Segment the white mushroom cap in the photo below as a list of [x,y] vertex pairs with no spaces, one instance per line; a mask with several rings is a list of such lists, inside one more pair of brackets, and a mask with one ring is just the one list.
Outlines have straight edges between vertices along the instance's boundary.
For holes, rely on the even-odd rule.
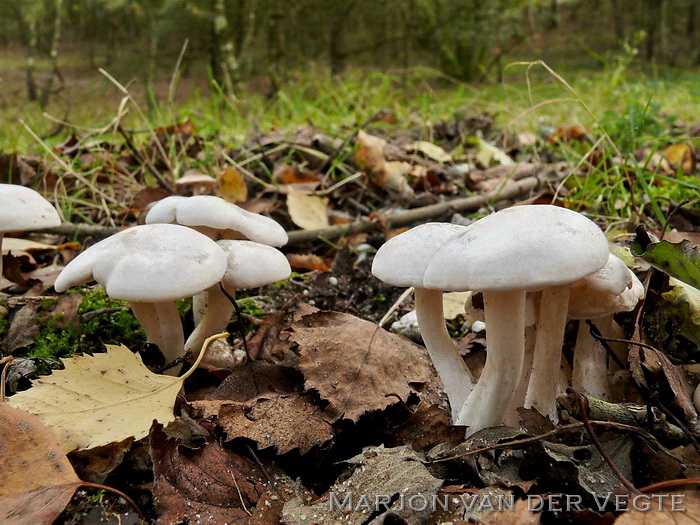
[[238,240],[223,240],[216,243],[226,252],[227,262],[227,268],[222,281],[225,286],[240,289],[254,288],[279,281],[288,278],[291,274],[291,268],[288,261],[283,253],[273,247],[250,241]]
[[425,271],[432,257],[440,246],[453,237],[466,231],[467,227],[448,223],[427,223],[411,229],[394,237],[381,246],[374,258],[372,266],[372,274],[384,282],[395,286],[408,287],[412,286],[422,288]]
[[62,222],[55,208],[43,197],[37,192],[27,187],[11,184],[0,184],[0,232],[24,231],[57,226]]
[[588,319],[596,319],[604,317],[620,312],[632,311],[644,295],[644,286],[632,271],[625,266],[629,286],[625,287],[621,293],[613,294],[600,291],[589,285],[589,278],[583,279],[571,288],[568,311],[568,317],[575,320]]
[[134,227],[120,232],[97,243],[72,260],[61,273],[55,283],[56,292],[62,292],[72,286],[95,280],[104,286],[109,296],[116,299],[148,303],[171,301],[195,295],[209,288],[221,279],[226,269],[226,255],[216,243],[204,235],[192,229],[181,226],[168,224],[154,224]]
[[242,237],[257,242],[273,246],[281,246],[287,243],[288,237],[284,228],[275,221],[265,216],[249,212],[219,197],[205,195],[201,196],[185,197],[171,196],[158,201],[149,211],[146,217],[146,224],[165,223],[174,223],[194,228],[215,239],[238,239]]
[[620,258],[610,253],[608,257],[608,261],[603,268],[585,277],[587,288],[604,293],[617,295],[623,292],[625,288],[631,287],[634,275]]
[[536,291],[551,286],[558,286],[574,282],[604,266],[608,259],[608,246],[605,236],[595,223],[578,213],[567,209],[549,205],[524,205],[505,209],[484,218],[467,227],[464,232],[450,239],[442,245],[430,260],[424,276],[424,285],[429,288],[456,291],[470,290],[477,291],[506,291],[519,290]]
[[213,185],[217,183],[216,179],[208,175],[198,172],[194,170],[188,170],[185,174],[176,180],[175,183],[177,186],[186,185],[196,184],[207,185]]

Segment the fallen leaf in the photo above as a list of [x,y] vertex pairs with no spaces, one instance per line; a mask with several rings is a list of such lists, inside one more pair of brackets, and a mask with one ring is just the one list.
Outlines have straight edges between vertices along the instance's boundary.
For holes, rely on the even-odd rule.
[[274,166],[273,176],[276,181],[281,184],[301,184],[316,183],[320,180],[317,174],[308,170],[302,171],[297,165],[285,164],[279,164]]
[[245,402],[261,394],[274,393],[285,393],[301,392],[303,385],[303,377],[297,370],[264,361],[250,360],[244,365],[233,370],[231,374],[206,398],[210,400],[231,401]]
[[694,407],[683,377],[681,368],[675,365],[661,352],[650,348],[632,347],[628,356],[631,374],[635,382],[650,395],[653,393],[658,394],[660,403],[671,409],[689,426],[694,429],[698,424],[698,414]]
[[441,147],[427,141],[417,141],[405,148],[410,152],[417,152],[421,153],[430,159],[440,163],[452,162],[452,155],[448,153]]
[[695,166],[695,161],[694,152],[692,146],[684,143],[669,145],[668,147],[661,151],[661,153],[668,162],[672,164],[674,168],[680,167],[683,173],[687,175],[693,173]]
[[227,434],[228,440],[243,437],[256,442],[260,448],[275,447],[279,455],[298,449],[300,454],[305,454],[313,447],[327,442],[334,437],[334,431],[330,423],[324,419],[324,412],[306,395],[287,395],[273,396],[265,395],[245,403],[230,403],[221,405],[218,415],[218,422]]
[[233,203],[237,203],[246,201],[248,197],[248,188],[241,174],[234,167],[228,167],[218,175],[219,185],[218,195],[227,201]]
[[368,134],[361,129],[357,135],[355,141],[356,148],[354,158],[354,163],[361,169],[367,172],[373,183],[383,188],[386,187],[385,160],[384,151],[387,141],[379,137]]
[[477,146],[476,160],[483,168],[487,168],[494,164],[509,165],[514,163],[512,159],[502,150],[477,137],[472,137],[468,140]]
[[560,127],[553,133],[547,139],[550,144],[553,144],[557,142],[562,142],[566,143],[572,140],[577,140],[581,141],[586,139],[587,133],[586,129],[580,126],[571,126],[567,127]]
[[[657,309],[663,309],[665,318],[673,319],[673,329],[694,343],[700,345],[700,290],[686,284],[669,276],[668,283],[671,288],[670,290],[661,294],[663,302],[659,304]],[[657,311],[656,314],[661,313]]]
[[444,316],[446,320],[451,320],[465,313],[465,304],[467,300],[471,298],[472,292],[449,292],[447,293],[443,293],[443,304]]
[[156,202],[170,196],[169,192],[159,187],[146,187],[136,193],[133,198],[131,206],[132,210],[137,210],[141,212],[147,208],[149,204]]
[[[382,523],[382,516],[389,513],[397,515],[401,518],[409,518],[411,523],[423,523],[431,513],[432,509],[429,503],[423,511],[412,509],[406,502],[412,495],[424,498],[430,502],[444,481],[432,476],[422,462],[421,457],[408,446],[386,448],[382,445],[378,447],[368,447],[360,454],[346,461],[354,470],[349,477],[341,476],[345,480],[336,482],[321,500],[311,505],[304,504],[300,497],[285,503],[283,511],[283,522],[292,525],[351,523],[358,524],[371,522]],[[384,501],[385,508],[377,509],[376,501]]]
[[124,440],[93,448],[89,450],[78,451],[71,453],[71,461],[83,480],[95,483],[103,483],[107,477],[115,468],[119,466],[127,453],[131,448],[134,441],[133,436]]
[[294,224],[305,230],[312,230],[325,228],[329,226],[328,213],[328,200],[317,196],[311,195],[296,191],[290,191],[287,195],[287,204],[290,217]]
[[[543,442],[544,452],[555,462],[549,471],[557,477],[557,482],[566,483],[569,477],[576,481],[581,488],[589,494],[612,494],[617,490],[623,488],[620,481],[610,468],[594,445],[578,446],[569,446],[558,443]],[[632,478],[632,461],[631,454],[633,442],[630,436],[620,436],[601,443],[602,448],[624,476],[628,478]]]
[[387,394],[393,393],[404,399],[413,391],[411,383],[424,383],[430,379],[430,366],[426,350],[402,337],[388,332],[371,323],[348,314],[330,311],[321,311],[305,316],[290,327],[290,339],[299,344],[299,369],[304,374],[305,388],[317,390],[322,398],[330,402],[328,409],[334,411],[338,416],[355,421],[366,412],[383,409],[396,402],[395,398],[386,398]]
[[646,242],[648,238],[643,235],[638,230],[638,235],[631,247],[633,254],[643,259],[659,270],[700,290],[700,250],[687,240],[675,245],[667,241],[651,242]]
[[286,257],[292,269],[296,271],[301,270],[316,270],[322,272],[330,271],[330,265],[320,257],[314,254],[286,254]]
[[23,410],[11,407],[6,403],[0,403],[0,476],[0,522],[5,525],[40,524],[50,524],[58,517],[70,501],[76,489],[82,484],[57,442],[56,436],[46,427],[38,417]]
[[253,461],[226,450],[211,436],[205,446],[194,450],[179,445],[177,440],[167,438],[160,425],[155,423],[150,439],[154,478],[153,491],[159,524],[192,523],[219,523],[238,524],[248,523],[248,509],[255,506],[266,482],[260,469]]
[[62,449],[67,452],[78,449],[85,449],[104,445],[131,437],[139,439],[147,435],[154,419],[166,424],[174,419],[173,410],[175,399],[181,387],[183,379],[165,375],[154,374],[144,366],[140,356],[123,346],[107,345],[107,353],[78,356],[62,360],[66,369],[54,371],[52,375],[32,381],[32,388],[14,395],[6,401],[11,405],[35,414],[57,434]]
[[[677,493],[673,494],[684,510],[679,509],[672,511],[671,495],[664,494],[651,498],[642,496],[637,500],[636,507],[632,504],[628,505],[629,510],[617,518],[615,522],[616,525],[697,525],[700,521],[700,491],[693,490],[681,494]],[[664,504],[660,510],[658,502],[661,497]]]

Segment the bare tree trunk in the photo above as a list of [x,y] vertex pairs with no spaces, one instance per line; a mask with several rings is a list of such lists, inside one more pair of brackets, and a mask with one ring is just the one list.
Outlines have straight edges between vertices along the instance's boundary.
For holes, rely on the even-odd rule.
[[623,9],[621,4],[621,0],[611,0],[612,8],[612,15],[614,27],[615,35],[619,44],[625,40],[624,24]]
[[214,32],[216,51],[219,63],[217,65],[220,70],[223,82],[223,88],[225,93],[235,98],[235,92],[240,84],[240,67],[236,55],[234,42],[230,34],[228,21],[226,15],[224,0],[214,0],[213,6],[214,18]]
[[28,37],[27,66],[26,75],[27,97],[29,101],[36,101],[38,97],[35,76],[35,62],[37,46],[37,39],[38,39],[36,23],[34,16],[30,14],[27,21]]
[[648,61],[655,57],[656,51],[656,39],[661,23],[663,7],[663,0],[647,0],[646,13],[647,27],[646,29],[647,35],[645,56]]
[[48,104],[50,97],[53,92],[53,82],[55,77],[62,82],[62,78],[58,66],[58,49],[61,33],[61,12],[63,4],[63,0],[54,0],[54,9],[53,30],[49,54],[50,60],[50,69],[44,85],[42,89],[39,104],[42,109],[45,109]]
[[147,1],[145,2],[149,36],[148,37],[149,46],[145,80],[146,98],[149,109],[153,110],[157,105],[156,97],[154,87],[158,48],[157,19],[155,9],[157,8]]
[[282,6],[277,5],[269,17],[268,28],[268,69],[271,82],[270,91],[267,96],[271,96],[279,91],[280,87],[285,81],[285,70],[283,63],[285,57],[285,53],[284,14]]
[[343,9],[329,8],[332,10],[330,23],[329,46],[329,62],[331,74],[335,75],[340,73],[344,70],[346,55],[344,51],[346,28],[349,17],[358,2],[354,0],[345,2]]

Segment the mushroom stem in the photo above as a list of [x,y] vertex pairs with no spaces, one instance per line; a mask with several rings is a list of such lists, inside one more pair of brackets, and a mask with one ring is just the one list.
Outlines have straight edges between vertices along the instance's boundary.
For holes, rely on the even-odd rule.
[[556,397],[558,385],[561,375],[562,348],[567,317],[570,284],[545,288],[542,293],[537,325],[537,336],[534,353],[533,368],[526,397],[525,408],[533,407],[556,424],[558,420],[556,408]]
[[532,325],[525,328],[525,337],[524,358],[520,381],[513,397],[503,419],[503,424],[508,426],[517,427],[520,425],[520,417],[516,409],[524,407],[529,380],[531,375],[536,337],[536,327]]
[[447,330],[443,312],[442,291],[416,288],[415,293],[415,299],[417,318],[423,340],[435,368],[442,382],[451,407],[452,418],[455,422],[472,389],[474,382],[472,375],[458,351]]
[[525,341],[525,291],[485,291],[484,295],[487,348],[487,358],[485,366],[479,379],[461,410],[456,424],[469,426],[468,436],[484,428],[499,425],[512,399],[520,381],[523,366]]
[[225,330],[230,321],[234,306],[221,290],[218,283],[201,294],[206,296],[205,309],[204,315],[188,338],[185,344],[185,351],[191,351],[193,358],[197,356],[201,350],[202,345],[207,337]]
[[[572,377],[572,386],[576,390],[605,401],[612,401],[612,393],[608,375],[608,359],[607,352],[600,342],[592,337],[588,326],[584,321],[580,321],[574,353]],[[611,315],[597,320],[596,325],[604,336],[610,333],[613,319]]]
[[204,317],[207,308],[208,300],[208,293],[209,292],[205,291],[198,294],[193,297],[192,302],[193,322],[195,327],[199,325]]
[[[153,303],[132,302],[132,311],[143,327],[149,341],[157,345],[164,356],[166,364],[184,355],[184,336],[180,317],[174,301]],[[178,375],[183,365],[177,365],[164,372],[169,375]]]

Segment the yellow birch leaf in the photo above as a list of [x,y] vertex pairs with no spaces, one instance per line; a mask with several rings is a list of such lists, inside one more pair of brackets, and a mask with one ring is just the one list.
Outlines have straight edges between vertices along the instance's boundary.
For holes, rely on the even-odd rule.
[[107,353],[78,356],[63,360],[65,368],[33,381],[30,389],[16,394],[7,400],[8,404],[37,415],[57,436],[61,447],[65,452],[96,447],[125,439],[132,436],[137,440],[147,435],[154,419],[165,425],[174,419],[173,410],[175,400],[184,378],[155,374],[145,367],[139,355],[132,352],[124,346],[106,345]]
[[305,230],[313,230],[329,227],[328,212],[328,199],[324,199],[317,196],[291,190],[287,195],[287,205],[291,220],[298,226]]
[[242,176],[235,168],[227,167],[224,171],[219,174],[219,195],[227,201],[235,204],[241,202],[248,200],[248,188]]

